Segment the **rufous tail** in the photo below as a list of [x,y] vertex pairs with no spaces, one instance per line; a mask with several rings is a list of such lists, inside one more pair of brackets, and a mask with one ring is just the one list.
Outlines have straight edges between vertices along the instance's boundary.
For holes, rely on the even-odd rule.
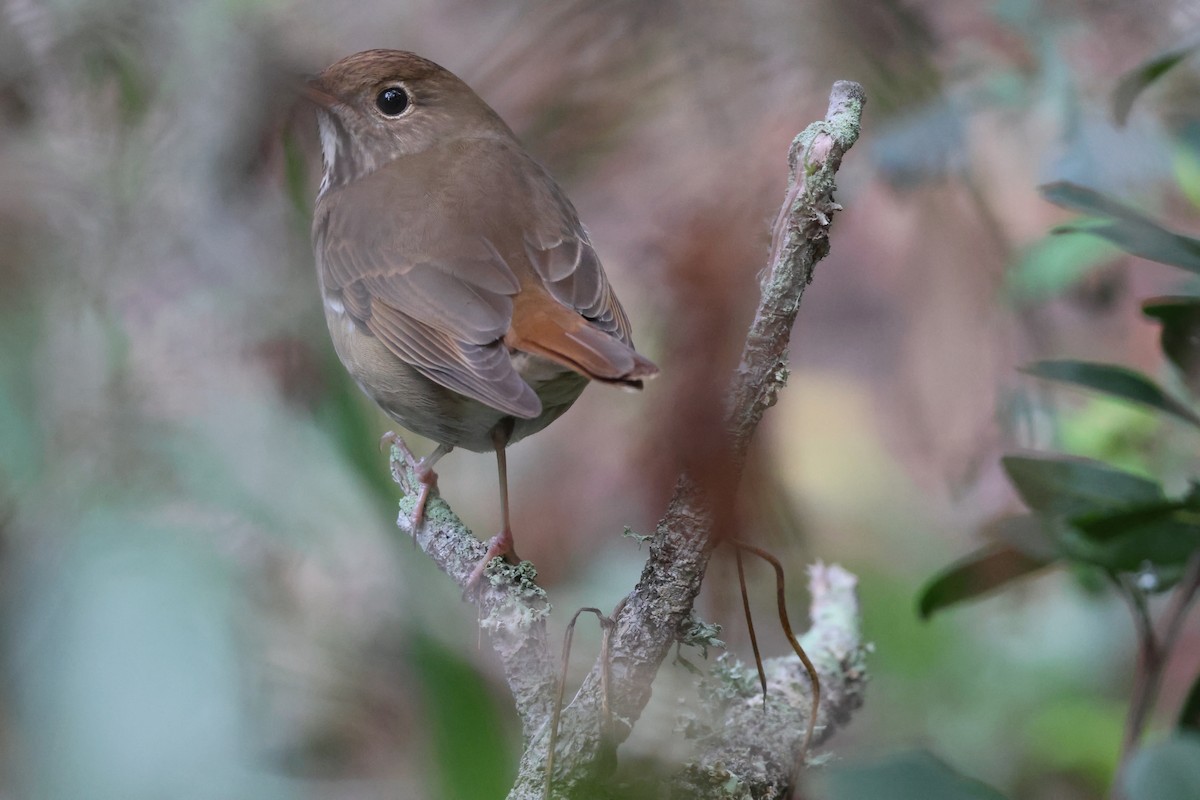
[[632,346],[598,328],[573,310],[556,303],[538,303],[531,309],[529,305],[520,305],[514,309],[513,327],[504,340],[509,347],[545,357],[596,381],[619,384],[640,389],[644,379],[654,377],[660,371],[655,364],[635,351]]

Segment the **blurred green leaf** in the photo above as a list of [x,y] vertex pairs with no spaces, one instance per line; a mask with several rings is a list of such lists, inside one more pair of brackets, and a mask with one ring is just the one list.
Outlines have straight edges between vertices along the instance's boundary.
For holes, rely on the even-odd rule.
[[892,757],[875,765],[832,769],[826,780],[827,795],[833,800],[1003,800],[1003,794],[983,783],[963,776],[929,753],[917,752]]
[[1155,591],[1162,591],[1174,584],[1187,561],[1200,545],[1200,526],[1196,521],[1194,512],[1177,512],[1172,515],[1136,522],[1128,522],[1120,527],[1110,523],[1103,539],[1088,535],[1088,539],[1099,546],[1087,556],[1088,560],[1115,572],[1137,572],[1149,567],[1166,569],[1164,574],[1155,576],[1153,587]]
[[243,747],[256,734],[244,707],[245,663],[238,641],[249,629],[231,566],[216,556],[209,544],[219,538],[218,528],[148,524],[144,508],[130,513],[97,505],[56,544],[56,559],[32,559],[21,564],[20,601],[5,618],[4,652],[18,655],[6,677],[17,714],[16,739],[26,754],[23,768],[27,797],[111,800],[258,798],[265,800],[300,796],[247,762]]
[[1160,345],[1164,353],[1179,370],[1188,388],[1194,393],[1200,394],[1200,296],[1165,296],[1148,299],[1142,305],[1143,313],[1161,323]]
[[1167,393],[1149,378],[1138,372],[1118,365],[1070,360],[1037,361],[1021,370],[1027,374],[1096,390],[1117,398],[1144,405],[1171,414],[1200,428],[1200,417],[1188,405]]
[[1189,735],[1181,735],[1142,749],[1135,753],[1124,772],[1122,783],[1126,800],[1195,800],[1200,797],[1200,737]]
[[1156,224],[1151,219],[1100,192],[1081,185],[1066,181],[1060,181],[1040,186],[1039,190],[1046,200],[1059,206],[1095,217],[1105,217],[1152,225]]
[[287,196],[294,210],[297,223],[305,232],[312,217],[312,201],[309,195],[307,154],[303,151],[294,132],[289,131],[285,133],[282,139]]
[[1117,84],[1112,96],[1112,105],[1114,119],[1118,125],[1125,125],[1133,104],[1142,91],[1196,51],[1197,45],[1193,44],[1157,55],[1125,73]]
[[1052,297],[1059,294],[1099,267],[1122,255],[1122,251],[1109,242],[1092,236],[1049,235],[1027,247],[1007,276],[1007,290],[1014,299],[1029,301]]
[[1192,504],[1187,500],[1164,500],[1164,501],[1110,511],[1087,512],[1070,520],[1071,524],[1094,540],[1101,541],[1108,540],[1167,521],[1175,520],[1182,524],[1194,525],[1200,520],[1194,512],[1189,519],[1177,519],[1178,512],[1189,509]]
[[1149,566],[1170,568],[1170,572],[1159,577],[1155,588],[1163,589],[1176,579],[1178,570],[1200,543],[1200,531],[1193,497],[1169,501],[1158,482],[1092,460],[1060,455],[1007,456],[1001,461],[1015,488],[1030,508],[1048,515],[1043,522],[1050,538],[1066,560],[1097,565],[1109,571],[1136,572]]
[[1172,154],[1172,171],[1176,182],[1181,192],[1190,202],[1194,208],[1200,209],[1200,154],[1192,144],[1179,142],[1175,144]]
[[1099,192],[1073,183],[1059,182],[1041,186],[1043,197],[1052,203],[1090,215],[1095,218],[1079,220],[1056,227],[1052,232],[1056,234],[1071,233],[1087,233],[1107,240],[1128,253],[1151,260],[1179,267],[1200,275],[1200,240],[1169,231],[1148,217]]
[[1068,696],[1049,700],[1034,711],[1021,737],[1031,760],[1043,768],[1061,772],[1070,772],[1085,777],[1100,794],[1109,786],[1117,769],[1126,711],[1123,703],[1094,696]]
[[1180,711],[1176,725],[1182,731],[1200,734],[1200,674],[1197,674]]
[[996,543],[984,547],[959,560],[928,582],[920,592],[918,604],[919,616],[927,619],[934,612],[954,604],[977,597],[1014,581],[1048,565],[1049,561],[1032,557],[1006,544]]
[[515,764],[501,720],[483,677],[469,664],[429,636],[415,635],[411,641],[408,659],[422,685],[420,695],[426,704],[421,718],[430,732],[441,790],[435,796],[460,800],[489,800],[505,796],[515,774]]
[[1095,459],[1125,471],[1143,475],[1152,474],[1149,457],[1162,437],[1163,415],[1153,413],[1144,407],[1117,400],[1101,395],[1095,395],[1082,404],[1065,409],[1058,420],[1057,433],[1061,451]]
[[1007,455],[1001,462],[1009,478],[1025,503],[1033,510],[1067,515],[1080,514],[1104,508],[1114,509],[1165,501],[1161,486],[1152,480],[1117,469],[1098,461],[1055,454],[1033,455]]

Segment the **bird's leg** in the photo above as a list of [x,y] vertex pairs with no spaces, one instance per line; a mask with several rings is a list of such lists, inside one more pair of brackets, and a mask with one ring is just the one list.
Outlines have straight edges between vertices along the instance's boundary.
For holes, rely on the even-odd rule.
[[498,556],[504,557],[511,563],[519,563],[520,559],[515,552],[514,543],[510,522],[506,460],[506,446],[512,430],[512,421],[502,422],[491,432],[497,460],[503,527],[501,531],[488,542],[488,549],[469,577],[466,586],[468,592],[475,587],[490,562]]
[[380,439],[380,446],[394,446],[400,451],[408,467],[412,469],[420,485],[413,513],[412,528],[414,540],[417,532],[424,520],[425,508],[431,491],[437,488],[437,475],[432,468],[441,458],[452,450],[452,446],[439,444],[432,453],[418,460],[409,449],[403,440],[393,431],[389,431]]

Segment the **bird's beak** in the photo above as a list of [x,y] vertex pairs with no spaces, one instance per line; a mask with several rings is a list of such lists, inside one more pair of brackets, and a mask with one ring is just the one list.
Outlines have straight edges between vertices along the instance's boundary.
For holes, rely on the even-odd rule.
[[321,108],[329,109],[336,105],[344,105],[344,101],[340,98],[326,90],[320,83],[319,78],[310,78],[299,85],[298,90],[301,96]]

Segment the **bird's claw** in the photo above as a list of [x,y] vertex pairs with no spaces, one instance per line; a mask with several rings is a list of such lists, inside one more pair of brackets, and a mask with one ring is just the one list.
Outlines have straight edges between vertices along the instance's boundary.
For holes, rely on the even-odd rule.
[[385,447],[390,449],[390,463],[393,480],[400,486],[406,494],[410,494],[414,489],[402,465],[413,473],[419,485],[411,525],[412,533],[415,544],[417,532],[425,520],[425,509],[431,492],[437,488],[437,474],[427,463],[428,459],[417,459],[400,436],[393,431],[388,431],[380,439],[379,446],[382,451]]
[[466,582],[464,589],[464,595],[469,596],[477,593],[480,580],[494,560],[499,557],[511,563],[520,563],[521,559],[515,552],[511,530],[506,529],[489,540],[486,553],[476,565]]

